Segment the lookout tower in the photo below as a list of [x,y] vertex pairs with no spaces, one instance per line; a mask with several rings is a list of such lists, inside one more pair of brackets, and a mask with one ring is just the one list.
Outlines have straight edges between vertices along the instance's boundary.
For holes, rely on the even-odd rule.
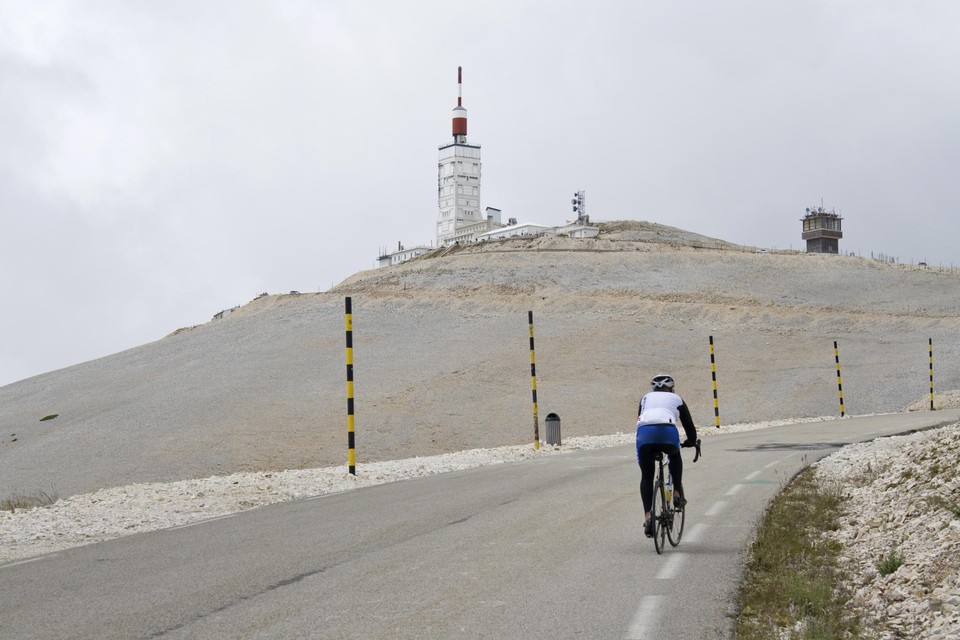
[[457,105],[452,112],[452,141],[439,147],[438,184],[439,215],[437,221],[437,246],[444,246],[463,240],[471,240],[478,230],[482,232],[488,231],[487,222],[480,211],[481,154],[480,145],[467,144],[467,111],[462,105],[462,68],[458,68],[458,92]]
[[826,211],[822,205],[816,209],[806,208],[806,214],[802,220],[803,226],[802,239],[806,241],[806,252],[811,253],[838,253],[838,242],[842,235],[841,225],[842,217],[833,211]]

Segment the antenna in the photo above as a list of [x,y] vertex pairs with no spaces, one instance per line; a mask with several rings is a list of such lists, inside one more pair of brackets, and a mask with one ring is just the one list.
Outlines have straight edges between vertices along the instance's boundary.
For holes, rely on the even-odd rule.
[[452,132],[455,142],[466,143],[467,125],[467,111],[462,105],[462,67],[458,67],[458,89],[457,106],[453,109]]
[[579,191],[573,193],[572,206],[573,212],[577,214],[577,224],[589,224],[589,219],[586,214],[585,199],[585,191]]

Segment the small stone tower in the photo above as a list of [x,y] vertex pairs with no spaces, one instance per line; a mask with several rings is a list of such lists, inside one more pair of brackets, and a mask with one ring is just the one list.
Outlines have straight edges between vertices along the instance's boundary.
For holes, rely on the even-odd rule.
[[826,211],[822,205],[815,209],[807,208],[805,217],[801,219],[803,226],[802,239],[806,241],[806,252],[811,253],[838,253],[838,242],[842,235],[841,225],[842,217],[833,211]]

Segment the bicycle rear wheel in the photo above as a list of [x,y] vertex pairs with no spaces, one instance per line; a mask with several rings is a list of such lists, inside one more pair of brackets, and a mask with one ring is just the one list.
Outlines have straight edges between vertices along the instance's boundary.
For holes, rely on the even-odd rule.
[[678,509],[673,507],[673,505],[667,505],[670,512],[670,526],[667,530],[667,536],[671,545],[675,547],[679,544],[683,532],[685,516],[685,508],[681,507]]
[[665,546],[665,540],[669,525],[667,518],[669,517],[664,491],[662,472],[658,476],[655,486],[651,515],[654,525],[654,540],[655,548],[658,554],[662,554]]

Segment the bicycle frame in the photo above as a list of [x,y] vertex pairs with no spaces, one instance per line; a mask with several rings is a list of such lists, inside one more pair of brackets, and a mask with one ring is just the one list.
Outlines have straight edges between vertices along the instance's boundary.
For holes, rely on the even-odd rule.
[[[654,542],[657,553],[661,555],[665,547],[664,543],[667,539],[675,548],[679,543],[682,537],[685,518],[685,506],[675,506],[676,486],[673,487],[672,495],[667,499],[665,478],[669,477],[669,466],[665,467],[664,454],[658,451],[655,455],[656,465],[656,478],[654,484],[653,504],[651,506],[651,516],[654,522]],[[697,449],[693,462],[697,461],[701,454],[699,438],[693,445]]]

